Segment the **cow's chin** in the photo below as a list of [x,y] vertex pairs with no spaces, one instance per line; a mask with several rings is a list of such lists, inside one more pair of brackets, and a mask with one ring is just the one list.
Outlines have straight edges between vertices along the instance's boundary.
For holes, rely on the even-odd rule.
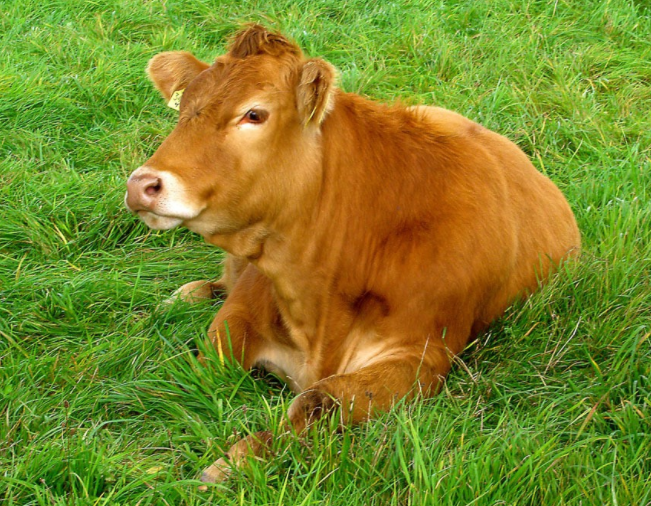
[[144,211],[137,211],[140,218],[146,225],[152,229],[157,230],[169,230],[174,228],[182,224],[183,220],[179,218],[164,216],[160,216],[150,212]]

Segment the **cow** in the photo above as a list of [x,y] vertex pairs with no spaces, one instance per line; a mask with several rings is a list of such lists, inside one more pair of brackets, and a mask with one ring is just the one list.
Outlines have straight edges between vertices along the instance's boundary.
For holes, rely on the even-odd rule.
[[[298,396],[290,403],[281,434],[301,434],[318,419],[337,412],[342,426],[358,423],[389,409],[400,399],[425,399],[438,393],[455,357],[514,301],[530,295],[564,261],[580,254],[580,234],[569,204],[552,181],[538,171],[516,144],[462,116],[439,107],[384,105],[337,88],[335,68],[323,59],[306,57],[298,46],[283,35],[259,25],[248,25],[232,38],[228,51],[209,65],[182,51],[162,52],[149,61],[147,75],[166,100],[180,99],[178,124],[148,160],[128,177],[125,206],[153,229],[165,230],[184,225],[227,253],[220,281],[196,281],[182,286],[174,295],[187,301],[227,294],[207,333],[219,353],[248,370],[260,366],[281,377]],[[241,439],[201,475],[204,482],[222,481],[250,455],[263,455],[273,439],[271,428]]]

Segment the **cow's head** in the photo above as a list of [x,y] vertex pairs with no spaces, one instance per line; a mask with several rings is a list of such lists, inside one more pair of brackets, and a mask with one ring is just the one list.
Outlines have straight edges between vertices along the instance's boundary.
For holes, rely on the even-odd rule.
[[153,57],[147,68],[148,75],[167,101],[179,90],[184,90],[180,104],[180,115],[177,126],[148,161],[132,173],[127,183],[126,205],[150,227],[162,230],[184,225],[208,239],[239,232],[262,222],[272,222],[318,178],[315,173],[320,156],[320,127],[334,101],[335,70],[323,60],[304,58],[300,49],[281,35],[254,24],[237,34],[227,52],[210,65],[200,61],[187,52],[165,52]]

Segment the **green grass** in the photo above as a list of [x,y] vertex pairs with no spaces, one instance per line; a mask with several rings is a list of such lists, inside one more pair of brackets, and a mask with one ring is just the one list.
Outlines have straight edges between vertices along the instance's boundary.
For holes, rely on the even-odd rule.
[[[651,499],[651,8],[645,0],[575,1],[508,0],[379,2],[357,0],[327,1],[70,1],[0,0],[0,485],[1,504],[149,504],[518,505],[648,505]],[[460,112],[513,139],[567,195],[583,233],[584,255],[530,300],[513,308],[461,357],[441,395],[427,403],[402,405],[375,421],[339,434],[326,431],[276,449],[276,455],[204,494],[195,490],[198,473],[241,435],[277,424],[292,397],[286,390],[232,367],[222,368],[208,349],[209,367],[196,363],[192,349],[204,347],[205,331],[217,308],[211,304],[160,309],[158,304],[185,281],[219,276],[221,254],[187,231],[153,233],[124,210],[122,200],[128,173],[149,157],[176,121],[143,74],[147,60],[161,50],[186,49],[209,61],[224,49],[224,37],[245,21],[261,21],[290,35],[310,54],[325,57],[340,70],[341,87],[384,101],[437,104]]]

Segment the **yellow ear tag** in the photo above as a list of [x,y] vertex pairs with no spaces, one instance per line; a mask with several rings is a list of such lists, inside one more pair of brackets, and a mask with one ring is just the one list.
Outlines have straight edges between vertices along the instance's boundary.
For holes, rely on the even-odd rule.
[[181,98],[185,90],[181,89],[174,92],[171,97],[167,105],[171,108],[177,111],[181,110],[180,109],[180,106]]

